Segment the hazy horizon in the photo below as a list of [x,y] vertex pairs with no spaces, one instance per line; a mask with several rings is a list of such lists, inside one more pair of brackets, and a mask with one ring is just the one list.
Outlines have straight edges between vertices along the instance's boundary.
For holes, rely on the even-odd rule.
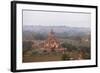
[[69,13],[65,12],[67,13],[55,12],[51,12],[37,11],[23,11],[23,26],[28,25],[32,26],[30,25],[35,26],[62,26],[73,27],[77,27],[90,28],[91,26],[91,14],[79,13]]
[[23,27],[65,27],[69,28],[67,27],[72,28],[86,28],[90,29],[90,27],[78,27],[66,26],[62,25],[64,26],[60,25],[59,26],[55,26],[51,25],[53,26],[45,25],[23,25]]

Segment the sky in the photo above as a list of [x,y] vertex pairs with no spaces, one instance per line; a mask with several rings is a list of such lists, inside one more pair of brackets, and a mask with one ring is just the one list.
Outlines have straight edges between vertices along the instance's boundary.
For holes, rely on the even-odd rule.
[[91,14],[89,13],[81,13],[67,12],[60,12],[46,11],[34,11],[30,10],[32,11],[28,10],[23,10],[23,25],[32,25],[36,26],[34,25],[47,26],[62,26],[77,27],[89,27],[90,29],[91,25]]

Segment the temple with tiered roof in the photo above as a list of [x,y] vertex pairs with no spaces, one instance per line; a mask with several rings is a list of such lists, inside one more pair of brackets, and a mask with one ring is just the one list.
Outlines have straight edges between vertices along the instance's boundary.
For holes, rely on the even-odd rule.
[[51,52],[52,51],[63,51],[65,49],[61,48],[60,42],[55,35],[54,31],[52,29],[48,34],[48,36],[46,40],[44,41],[44,45],[43,46],[44,50]]

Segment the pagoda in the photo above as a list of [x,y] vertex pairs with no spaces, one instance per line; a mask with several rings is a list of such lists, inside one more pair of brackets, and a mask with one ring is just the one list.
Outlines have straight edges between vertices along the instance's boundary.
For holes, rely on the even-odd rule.
[[58,39],[57,38],[56,36],[55,38],[55,34],[53,30],[52,29],[49,33],[47,38],[44,42],[44,49],[48,51],[53,51],[60,48],[60,43]]

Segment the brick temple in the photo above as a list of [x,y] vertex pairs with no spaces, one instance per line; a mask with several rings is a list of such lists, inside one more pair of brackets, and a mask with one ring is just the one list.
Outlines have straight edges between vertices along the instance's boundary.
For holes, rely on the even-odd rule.
[[49,51],[64,51],[64,48],[61,48],[60,42],[55,35],[54,31],[52,29],[48,34],[48,36],[46,40],[44,41],[44,45],[43,46],[44,50]]

